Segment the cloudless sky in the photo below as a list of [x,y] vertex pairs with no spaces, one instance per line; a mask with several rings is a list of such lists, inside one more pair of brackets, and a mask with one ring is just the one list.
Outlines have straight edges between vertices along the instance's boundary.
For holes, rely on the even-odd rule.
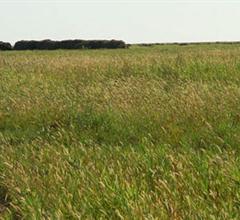
[[12,43],[18,40],[27,39],[53,39],[57,40],[64,39],[122,39],[129,43],[146,42],[168,42],[203,41],[235,41],[240,40],[240,1],[220,0],[216,1],[206,0],[187,0],[189,1],[173,0],[164,1],[158,0],[87,0],[4,0],[0,0],[0,41],[8,41]]

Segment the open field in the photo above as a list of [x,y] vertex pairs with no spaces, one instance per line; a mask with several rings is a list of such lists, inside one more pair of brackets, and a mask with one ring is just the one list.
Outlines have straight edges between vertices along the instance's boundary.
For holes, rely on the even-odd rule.
[[161,219],[240,219],[240,44],[232,45],[216,45],[164,46],[142,47],[135,46],[124,50],[38,51],[0,52],[0,219]]

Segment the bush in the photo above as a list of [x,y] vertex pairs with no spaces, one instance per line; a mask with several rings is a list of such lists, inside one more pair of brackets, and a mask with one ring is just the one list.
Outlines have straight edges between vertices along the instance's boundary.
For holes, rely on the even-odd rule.
[[6,42],[1,42],[0,40],[0,50],[6,51],[7,50],[12,50],[12,48],[11,44]]

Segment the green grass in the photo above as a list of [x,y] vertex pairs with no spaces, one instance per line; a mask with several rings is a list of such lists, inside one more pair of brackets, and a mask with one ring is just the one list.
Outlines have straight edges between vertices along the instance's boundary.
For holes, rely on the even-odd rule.
[[135,46],[125,50],[105,50],[0,52],[0,218],[7,219],[240,219],[240,213],[240,57],[240,45],[219,45],[157,46],[148,48]]

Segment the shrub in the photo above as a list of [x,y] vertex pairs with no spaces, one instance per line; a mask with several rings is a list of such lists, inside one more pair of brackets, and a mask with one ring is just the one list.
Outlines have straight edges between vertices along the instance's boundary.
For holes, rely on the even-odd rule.
[[7,50],[11,50],[12,48],[11,44],[6,42],[1,42],[0,40],[0,50],[6,51]]

